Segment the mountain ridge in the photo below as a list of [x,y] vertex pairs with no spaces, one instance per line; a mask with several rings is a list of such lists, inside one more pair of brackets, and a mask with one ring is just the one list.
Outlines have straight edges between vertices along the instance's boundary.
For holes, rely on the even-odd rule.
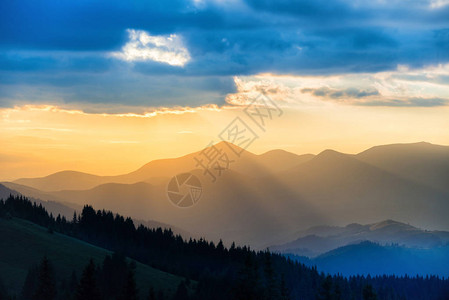
[[364,225],[356,223],[349,224],[343,227],[335,226],[322,226],[312,227],[299,233],[297,239],[282,245],[278,245],[270,247],[273,251],[284,253],[290,253],[301,256],[318,256],[338,248],[358,243],[364,241],[368,241],[382,245],[396,244],[410,248],[429,249],[444,246],[449,246],[449,231],[432,231],[424,230],[408,224],[389,219],[374,223]]
[[[230,156],[235,162],[214,182],[196,165],[194,157],[198,152],[183,157],[180,161],[172,160],[166,168],[161,160],[158,167],[138,178],[140,183],[108,183],[97,188],[62,190],[50,192],[40,192],[41,196],[81,205],[89,204],[128,215],[136,219],[153,220],[175,226],[197,235],[214,240],[222,238],[226,242],[236,242],[262,248],[275,244],[280,245],[295,239],[297,231],[321,224],[340,225],[351,223],[367,224],[386,219],[408,222],[422,228],[449,229],[449,222],[445,212],[449,210],[449,192],[413,180],[362,160],[355,155],[350,155],[331,150],[326,150],[317,155],[304,157],[279,151],[259,155],[243,152],[242,157]],[[181,210],[168,201],[166,190],[169,179],[169,169],[175,172],[190,172],[198,177],[202,184],[202,197],[195,206]],[[17,186],[17,190],[27,196],[28,192],[38,193],[23,186]],[[436,148],[445,150],[437,160],[445,160],[449,147],[442,146]],[[273,156],[285,158],[281,161],[269,158]],[[422,176],[425,177],[426,168],[421,168]],[[160,176],[158,180],[145,176]],[[396,157],[398,153],[394,152],[389,156]],[[423,155],[429,155],[427,150]]]

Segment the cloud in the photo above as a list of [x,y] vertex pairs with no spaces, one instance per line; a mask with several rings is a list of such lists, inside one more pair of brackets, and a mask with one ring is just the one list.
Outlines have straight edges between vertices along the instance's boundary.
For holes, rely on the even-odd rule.
[[183,66],[190,61],[191,58],[189,52],[184,45],[181,37],[175,34],[155,36],[153,36],[144,31],[140,30],[128,29],[129,40],[123,48],[121,52],[115,52],[111,53],[112,56],[118,58],[128,61],[145,61],[150,60],[163,63],[166,63],[173,66]]
[[7,106],[22,101],[34,103],[111,103],[118,106],[146,105],[151,106],[202,105],[208,103],[223,105],[226,94],[235,92],[233,77],[251,76],[262,73],[287,74],[298,76],[326,76],[342,74],[376,74],[395,70],[398,65],[406,65],[413,69],[421,69],[429,65],[446,64],[449,60],[448,16],[449,6],[445,0],[392,1],[306,0],[235,0],[231,1],[201,0],[136,1],[131,5],[118,0],[80,1],[24,0],[20,1],[0,1],[0,105]]
[[436,8],[440,8],[445,6],[448,5],[449,5],[449,0],[431,0],[430,3],[430,7],[434,9]]
[[413,69],[406,66],[398,66],[396,71],[356,74],[348,74],[317,76],[306,76],[263,74],[255,76],[241,76],[234,79],[238,92],[228,94],[226,100],[229,104],[241,106],[247,105],[259,95],[263,93],[281,105],[288,106],[299,106],[303,107],[321,105],[328,103],[339,105],[373,106],[410,107],[426,107],[445,106],[449,105],[449,64],[445,65],[431,66],[420,69]]
[[370,89],[366,90],[354,88],[342,89],[331,89],[327,87],[321,87],[319,88],[305,88],[300,91],[304,93],[310,93],[315,96],[327,101],[337,101],[346,104],[362,106],[380,106],[403,107],[432,107],[449,105],[449,99],[439,98],[411,97],[405,97],[389,98],[382,95],[375,89]]
[[[0,121],[8,123],[17,123],[15,119],[10,119],[10,116],[15,113],[32,112],[45,112],[72,115],[98,115],[103,117],[118,118],[151,118],[163,115],[179,115],[189,113],[194,113],[202,111],[219,111],[223,109],[227,109],[227,107],[219,107],[216,105],[207,105],[195,107],[160,107],[154,108],[142,107],[140,112],[135,112],[119,113],[115,112],[105,113],[91,111],[91,112],[80,109],[76,105],[63,107],[54,105],[24,105],[20,106],[16,106],[13,108],[6,108],[0,109]],[[73,131],[72,129],[50,128],[34,128],[32,129],[62,131]],[[29,128],[24,128],[25,130]]]
[[349,88],[342,90],[335,89],[331,89],[327,87],[315,88],[317,89],[309,88],[305,88],[301,90],[304,93],[311,93],[315,96],[334,99],[351,98],[359,99],[374,96],[379,96],[379,91],[375,89],[369,89],[365,90],[354,88]]
[[356,102],[355,101],[354,105],[367,106],[381,106],[402,107],[432,107],[445,106],[449,105],[449,99],[437,98],[403,98],[401,99],[380,99],[376,101]]

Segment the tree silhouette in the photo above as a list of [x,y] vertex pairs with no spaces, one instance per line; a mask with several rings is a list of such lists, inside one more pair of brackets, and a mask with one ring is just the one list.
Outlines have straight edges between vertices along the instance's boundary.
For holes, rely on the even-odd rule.
[[[270,253],[268,263],[266,252],[252,250],[246,246],[236,246],[234,242],[228,250],[220,241],[217,245],[204,239],[186,241],[169,229],[151,228],[140,225],[136,228],[132,220],[105,210],[96,211],[90,206],[85,206],[82,212],[69,222],[63,217],[54,218],[39,204],[33,203],[21,196],[11,196],[5,200],[0,200],[0,216],[10,216],[14,218],[22,218],[45,228],[52,225],[55,231],[112,251],[119,251],[125,255],[142,263],[172,274],[196,281],[194,294],[190,298],[198,300],[259,299],[264,300],[269,282],[275,279],[275,289],[279,294],[278,299],[300,299],[304,300],[323,299],[376,299],[376,292],[379,299],[420,299],[433,300],[446,299],[449,286],[449,279],[436,276],[401,276],[387,275],[370,277],[357,275],[349,278],[338,276],[329,276],[319,273],[315,267],[308,267],[302,264],[294,257],[290,258],[280,254]],[[70,299],[96,299],[98,294],[104,299],[115,299],[127,282],[128,266],[125,259],[108,258],[97,271],[93,265],[90,277],[85,274],[79,284],[67,278],[65,283],[59,282],[58,299],[69,299],[65,296],[70,294]],[[28,279],[35,278],[35,286],[30,279],[24,286],[24,295],[28,293],[26,300],[32,299],[37,286],[38,276],[37,272]],[[168,299],[167,295],[163,296],[158,288],[156,300]],[[68,285],[77,287],[75,293],[73,288],[67,291]],[[68,267],[62,264],[57,267],[61,269]],[[376,288],[365,288],[368,284]],[[284,281],[280,274],[285,274]],[[84,298],[83,293],[89,295]]]
[[135,264],[136,263],[132,262],[129,267],[129,269],[127,273],[127,277],[124,285],[121,297],[118,299],[123,300],[137,300],[138,298],[138,293],[136,285],[134,273],[135,273]]
[[8,296],[7,291],[4,285],[2,280],[1,279],[0,277],[0,300],[4,300],[8,299]]
[[373,289],[372,285],[368,284],[363,289],[363,300],[376,300],[378,299],[376,294],[374,290]]
[[186,285],[184,281],[181,281],[173,298],[173,300],[185,300],[189,299],[188,291]]
[[317,298],[319,300],[332,300],[332,278],[329,274],[323,281],[321,285],[321,288]]
[[100,297],[97,286],[95,278],[95,265],[92,259],[91,259],[88,265],[85,267],[76,292],[76,300],[95,300],[100,299]]
[[22,288],[21,297],[22,300],[32,300],[33,298],[34,293],[36,289],[38,276],[39,276],[39,270],[37,265],[36,265],[29,268],[24,284]]
[[153,287],[151,287],[150,286],[148,295],[147,300],[156,300],[156,295]]
[[33,300],[53,300],[56,296],[56,290],[54,272],[53,267],[45,255],[39,266],[38,273],[38,278],[36,290],[33,296]]
[[257,263],[252,256],[248,254],[245,260],[245,264],[243,268],[239,273],[239,282],[237,286],[236,295],[236,299],[247,300],[256,300],[260,299],[258,267]]
[[286,284],[285,279],[285,275],[283,274],[281,275],[280,288],[280,299],[283,300],[290,300],[289,292],[287,287]]
[[265,293],[264,291],[265,296],[264,298],[268,300],[279,299],[279,291],[276,282],[275,273],[272,264],[271,252],[265,251],[264,256],[265,254],[264,264],[265,286]]

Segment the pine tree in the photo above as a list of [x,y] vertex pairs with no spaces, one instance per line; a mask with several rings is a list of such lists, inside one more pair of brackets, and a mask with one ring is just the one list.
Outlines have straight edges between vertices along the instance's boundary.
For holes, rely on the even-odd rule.
[[264,262],[265,286],[265,299],[270,300],[277,299],[279,298],[274,271],[272,264],[271,253],[267,251],[265,251],[264,256]]
[[149,292],[147,299],[148,300],[156,300],[156,295],[153,287],[150,287]]
[[338,282],[336,282],[334,294],[334,299],[337,300],[341,300],[342,298],[342,293],[340,285]]
[[280,299],[283,300],[290,300],[290,294],[288,289],[286,285],[285,279],[285,275],[283,273],[281,277],[280,288]]
[[372,285],[368,284],[363,289],[363,300],[376,300],[378,299],[376,294],[373,289]]
[[125,284],[123,288],[122,294],[120,298],[118,299],[123,300],[137,300],[138,298],[138,293],[135,280],[134,271],[135,267],[135,263],[131,263],[129,268]]
[[323,281],[321,286],[321,290],[320,291],[317,298],[319,300],[332,300],[332,278],[329,274]]
[[21,297],[21,299],[25,300],[29,300],[33,299],[33,296],[37,286],[38,277],[39,275],[39,271],[38,266],[32,266],[28,271],[24,284],[22,288]]
[[244,267],[239,273],[239,278],[236,293],[235,292],[236,299],[247,300],[256,300],[260,299],[258,268],[257,263],[252,255],[248,253],[246,258]]
[[33,296],[33,300],[52,300],[56,297],[56,293],[55,280],[52,266],[46,256],[45,256],[42,261],[39,267],[38,280],[37,284],[37,288]]
[[76,292],[76,300],[96,300],[101,298],[98,291],[96,282],[95,277],[95,265],[92,259],[91,259],[88,265],[85,267]]
[[157,299],[160,300],[165,300],[166,298],[165,294],[164,294],[163,290],[159,290],[157,294]]
[[187,288],[184,281],[182,281],[179,285],[175,294],[173,298],[173,300],[185,300],[189,299],[188,292]]
[[1,279],[0,277],[0,300],[4,300],[8,299],[8,296],[7,291],[4,285],[2,280]]
[[69,283],[69,289],[71,293],[75,294],[77,289],[78,283],[78,282],[75,270],[74,272],[73,270],[72,272]]

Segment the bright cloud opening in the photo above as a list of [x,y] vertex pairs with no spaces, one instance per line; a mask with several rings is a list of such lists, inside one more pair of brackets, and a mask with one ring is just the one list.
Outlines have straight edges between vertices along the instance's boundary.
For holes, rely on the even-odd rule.
[[152,36],[145,31],[141,30],[128,29],[129,40],[123,47],[121,52],[111,53],[114,57],[128,61],[145,61],[150,60],[168,64],[174,66],[184,66],[191,59],[189,51],[185,46],[180,36],[176,34]]
[[419,107],[449,106],[449,64],[425,67],[420,69],[412,69],[405,65],[398,66],[397,70],[385,72],[348,74],[321,76],[305,76],[262,74],[254,76],[243,76],[233,78],[238,92],[226,95],[226,102],[231,105],[243,106],[247,105],[261,93],[263,93],[281,104],[299,104],[303,105],[308,104],[317,104],[323,101],[344,104],[363,106]]
[[430,3],[431,8],[440,8],[445,6],[449,4],[449,0],[431,0]]

